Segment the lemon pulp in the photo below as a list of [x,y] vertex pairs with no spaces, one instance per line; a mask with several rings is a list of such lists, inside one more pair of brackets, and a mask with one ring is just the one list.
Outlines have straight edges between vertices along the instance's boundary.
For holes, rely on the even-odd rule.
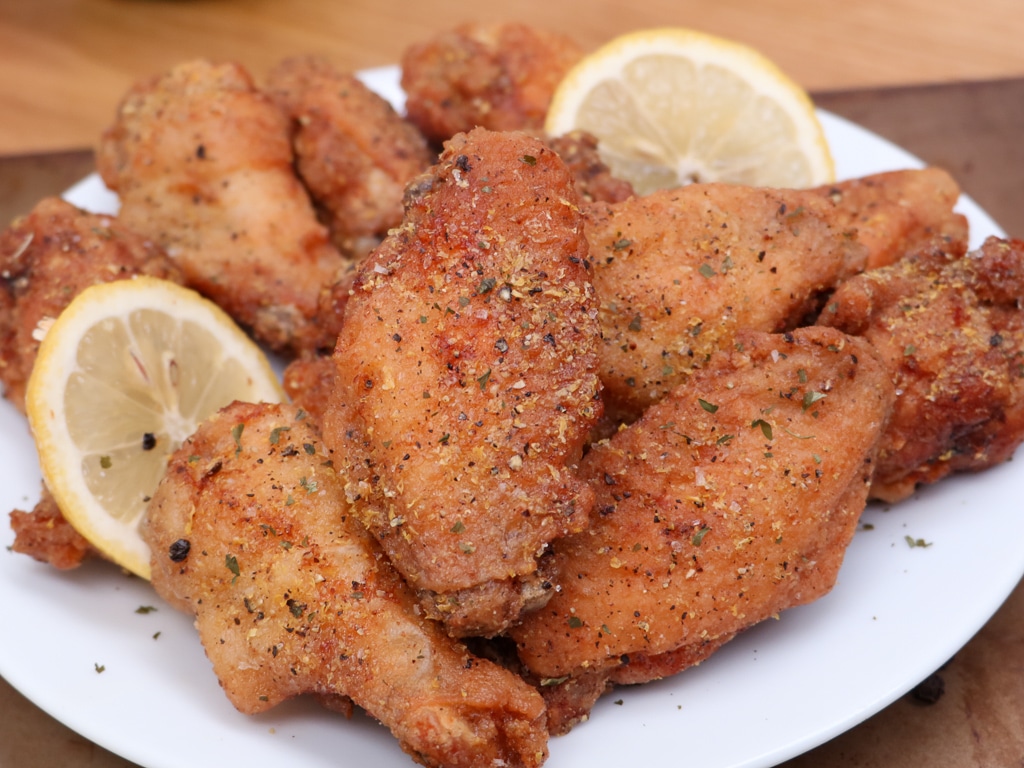
[[575,129],[587,130],[599,139],[599,152],[614,174],[632,182],[639,194],[687,183],[720,181],[758,186],[791,187],[814,186],[834,181],[834,166],[820,122],[808,95],[766,58],[747,46],[691,30],[670,28],[631,33],[615,39],[580,61],[557,88],[546,122],[546,131],[556,136]]
[[168,458],[204,419],[233,400],[278,401],[284,398],[278,379],[261,350],[215,305],[189,290],[162,280],[143,277],[91,287],[77,297],[46,332],[27,390],[27,413],[36,442],[45,483],[68,521],[108,558],[146,579],[149,574],[149,552],[136,531],[151,495],[163,475]]

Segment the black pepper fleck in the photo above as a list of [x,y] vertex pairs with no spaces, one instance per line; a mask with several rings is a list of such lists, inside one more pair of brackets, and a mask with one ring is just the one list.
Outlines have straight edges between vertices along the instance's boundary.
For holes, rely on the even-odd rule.
[[182,562],[188,557],[191,546],[189,540],[181,538],[177,540],[170,545],[169,550],[169,556],[172,562]]

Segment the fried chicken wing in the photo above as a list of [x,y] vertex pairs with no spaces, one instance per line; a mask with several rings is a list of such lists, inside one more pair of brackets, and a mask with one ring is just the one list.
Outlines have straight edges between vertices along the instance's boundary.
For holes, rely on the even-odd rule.
[[[703,365],[713,351],[728,344],[738,329],[778,332],[802,324],[837,283],[872,264],[891,260],[936,229],[951,232],[962,217],[952,212],[955,185],[943,171],[902,171],[808,190],[777,190],[718,184],[697,184],[610,204],[594,204],[585,208],[596,290],[601,308],[601,372],[610,416],[629,421]],[[950,248],[962,242],[950,237]]]
[[254,84],[248,72],[234,63],[216,64],[200,60],[179,65],[162,75],[137,83],[124,97],[113,125],[104,132],[97,153],[97,166],[106,184],[121,196],[121,221],[163,246],[180,266],[189,285],[210,297],[273,349],[286,351],[307,350],[333,346],[333,339],[317,325],[323,289],[338,280],[347,263],[329,242],[326,228],[319,223],[309,197],[295,174],[287,118]]
[[586,714],[595,698],[613,683],[637,683],[673,674],[703,659],[738,632],[789,607],[814,600],[830,590],[866,500],[871,463],[895,395],[886,372],[868,344],[830,329],[807,328],[780,335],[745,332],[631,426],[592,447],[580,467],[597,494],[592,528],[552,545],[562,588],[539,612],[528,615],[510,631],[524,665],[546,685],[560,708],[548,715],[553,732],[564,731]]
[[152,584],[173,606],[196,615],[196,628],[228,699],[243,713],[260,713],[293,696],[313,692],[334,703],[346,696],[390,728],[406,751],[424,765],[450,767],[539,766],[547,755],[542,698],[512,673],[475,656],[416,611],[415,599],[369,536],[348,513],[340,479],[316,430],[295,406],[235,403],[204,423],[171,459],[167,474],[154,496],[142,532],[152,551]]
[[1008,459],[1024,438],[1024,309],[1020,306],[1024,290],[1024,241],[988,238],[980,249],[963,258],[946,250],[944,241],[883,269],[871,270],[840,285],[818,321],[864,337],[877,349],[886,364],[898,394],[894,416],[885,434],[872,483],[871,494],[890,503],[906,497],[919,485],[936,481],[955,471],[978,471]]
[[410,187],[405,220],[362,265],[336,349],[337,381],[325,421],[325,438],[346,461],[347,492],[357,512],[408,581],[421,592],[426,609],[457,635],[498,633],[525,608],[547,599],[551,586],[538,570],[538,557],[552,540],[586,527],[593,492],[575,476],[574,465],[601,410],[596,364],[597,324],[582,219],[576,205],[572,179],[563,162],[541,142],[521,134],[477,130],[452,138],[434,169]]
[[27,555],[40,562],[48,564],[60,570],[68,570],[78,567],[87,559],[100,555],[97,550],[67,522],[48,489],[43,484],[39,501],[30,512],[17,509],[10,512],[10,525],[15,534],[12,551]]
[[407,182],[427,169],[434,159],[425,139],[412,124],[402,119],[388,102],[350,74],[337,71],[322,57],[295,57],[282,62],[268,73],[266,89],[271,97],[292,120],[297,171],[326,219],[336,246],[344,252],[360,257],[374,247],[390,228],[401,222],[403,190]]
[[791,326],[815,307],[820,293],[861,269],[868,255],[853,233],[833,227],[830,218],[831,203],[822,195],[791,190],[772,190],[721,184],[705,184],[658,192],[618,203],[586,206],[586,231],[594,264],[594,284],[600,305],[601,373],[609,416],[629,422],[704,365],[713,352],[728,345],[739,330],[779,331]]
[[25,388],[37,354],[43,329],[86,287],[142,274],[179,282],[183,279],[176,266],[157,244],[127,227],[114,216],[87,213],[55,196],[40,201],[29,214],[15,220],[0,236],[0,376],[6,397],[24,414]]
[[402,58],[402,86],[407,95],[406,109],[409,119],[432,141],[440,143],[456,134],[479,126],[495,130],[542,129],[553,93],[567,72],[584,55],[578,45],[565,36],[519,23],[486,24],[468,23],[441,33],[432,39],[408,48]]
[[868,247],[868,259],[865,268],[871,269],[890,264],[939,238],[946,241],[946,247],[951,253],[964,254],[968,246],[968,223],[966,217],[954,210],[960,194],[959,186],[950,174],[941,168],[931,167],[918,170],[903,170],[881,173],[849,180],[823,188],[835,204],[835,226],[842,229],[856,229],[860,241]]
[[311,415],[315,423],[322,425],[333,393],[336,377],[336,364],[333,358],[325,355],[298,358],[290,362],[282,373],[282,385],[291,402],[299,406]]
[[548,137],[547,144],[559,154],[574,176],[577,194],[582,202],[619,202],[635,195],[632,184],[625,180],[615,177],[606,163],[602,160],[598,150],[599,142],[597,138],[585,131],[577,130],[555,137]]

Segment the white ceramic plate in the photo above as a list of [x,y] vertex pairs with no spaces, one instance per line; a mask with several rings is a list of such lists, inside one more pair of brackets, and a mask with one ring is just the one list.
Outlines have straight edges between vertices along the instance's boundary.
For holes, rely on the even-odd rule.
[[[857,532],[832,594],[752,629],[700,666],[657,684],[621,689],[599,701],[590,721],[551,743],[550,768],[596,768],[684,763],[705,768],[770,766],[809,749],[855,725],[897,698],[948,660],[998,608],[1024,573],[1024,515],[1019,513],[1024,481],[1018,466],[1008,463],[982,474],[949,479],[892,508],[870,507],[863,518],[874,528]],[[0,550],[0,674],[33,701],[80,734],[147,768],[293,765],[309,768],[407,767],[412,764],[383,727],[358,714],[350,722],[299,699],[257,718],[236,713],[220,690],[189,619],[161,603],[147,584],[98,561],[64,574],[19,555]],[[39,493],[39,473],[25,421],[5,400],[0,405],[0,510],[32,507]],[[921,164],[918,160],[886,141],[830,114],[822,115],[841,178]],[[68,193],[78,205],[109,210],[116,202],[93,176]],[[1001,234],[995,223],[969,199],[960,204],[971,220],[974,246],[987,234]],[[366,72],[367,81],[387,96],[400,99],[395,68]],[[9,545],[14,536],[3,520],[0,544]],[[926,540],[931,546],[910,548],[904,537]]]

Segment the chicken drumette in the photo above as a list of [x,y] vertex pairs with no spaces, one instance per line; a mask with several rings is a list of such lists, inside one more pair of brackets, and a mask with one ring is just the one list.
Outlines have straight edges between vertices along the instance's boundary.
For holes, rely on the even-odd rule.
[[256,85],[241,65],[198,60],[182,64],[163,74],[135,84],[122,101],[114,124],[103,134],[97,154],[97,166],[106,184],[120,195],[122,222],[163,246],[181,268],[188,284],[213,299],[259,339],[274,349],[291,352],[331,348],[334,329],[320,316],[334,313],[327,288],[342,279],[349,264],[329,242],[326,228],[318,222],[314,208],[294,170],[288,118]]
[[403,190],[408,181],[427,169],[435,157],[416,128],[399,116],[390,104],[351,74],[338,71],[320,57],[287,58],[270,71],[265,87],[270,96],[292,120],[296,169],[329,226],[333,241],[343,252],[358,257],[366,254],[391,228],[401,222]]
[[515,675],[474,655],[417,611],[415,598],[362,527],[348,512],[340,479],[318,433],[304,413],[294,406],[234,403],[206,422],[172,457],[165,478],[154,495],[142,532],[152,551],[152,583],[173,606],[196,615],[197,630],[226,695],[242,713],[262,712],[293,696],[311,692],[336,704],[346,696],[390,728],[406,751],[428,767],[540,766],[546,755],[545,708],[540,696]]

